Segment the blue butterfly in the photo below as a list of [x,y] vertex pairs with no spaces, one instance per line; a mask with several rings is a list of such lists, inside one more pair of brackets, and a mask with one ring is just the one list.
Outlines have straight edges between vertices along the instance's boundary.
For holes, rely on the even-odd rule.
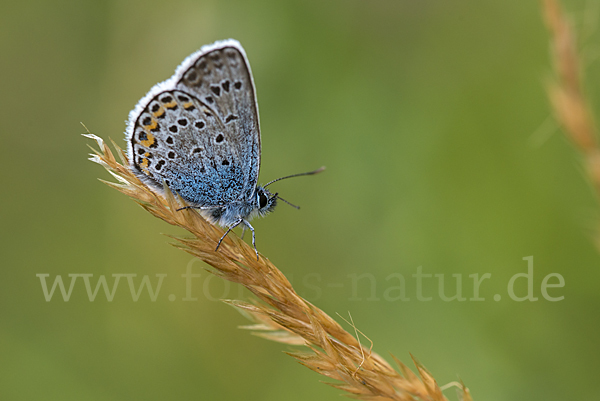
[[230,39],[205,46],[185,59],[171,78],[154,86],[130,113],[126,134],[130,169],[148,186],[162,194],[164,183],[190,205],[183,208],[195,208],[211,222],[228,228],[217,244],[217,251],[224,237],[235,227],[242,225],[252,231],[252,242],[258,259],[254,229],[249,221],[254,217],[266,215],[274,209],[278,199],[288,202],[267,190],[267,186],[282,179],[319,173],[324,169],[282,177],[263,186],[258,185],[261,150],[258,108],[252,74],[245,52],[239,42]]

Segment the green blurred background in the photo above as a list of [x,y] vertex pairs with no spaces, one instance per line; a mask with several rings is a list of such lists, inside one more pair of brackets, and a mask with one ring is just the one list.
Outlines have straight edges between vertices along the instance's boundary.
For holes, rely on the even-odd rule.
[[[334,400],[341,392],[319,383],[320,377],[281,352],[291,348],[266,341],[237,328],[249,321],[217,298],[247,297],[237,287],[224,284],[204,271],[204,265],[168,245],[169,240],[159,233],[182,234],[96,179],[111,179],[102,168],[86,160],[89,151],[80,121],[100,137],[116,139],[122,147],[126,115],[154,83],[167,79],[185,57],[205,44],[232,36],[244,45],[253,69],[261,113],[263,148],[261,182],[326,165],[325,174],[281,182],[275,188],[283,197],[303,207],[299,212],[282,203],[274,215],[256,222],[258,248],[291,278],[299,293],[332,315],[351,313],[356,324],[374,343],[376,352],[395,355],[409,365],[411,352],[444,384],[461,378],[471,389],[475,400],[600,399],[598,386],[600,257],[591,240],[599,208],[576,151],[553,122],[543,86],[551,74],[547,33],[536,1],[357,1],[56,1],[3,2],[0,14],[0,79],[1,161],[4,190],[1,200],[2,266],[0,273],[0,400],[238,400]],[[59,275],[93,273],[92,284],[102,275],[136,273],[136,286],[144,275],[168,274],[154,303],[145,291],[135,303],[123,278],[111,303],[102,292],[90,303],[80,277],[67,303],[57,291],[47,303],[37,274],[48,274],[49,285]],[[589,99],[599,105],[600,65],[593,60],[600,41],[597,2],[565,2],[585,49]],[[464,297],[473,298],[471,274],[492,274],[479,290],[485,301],[444,302],[439,296],[436,278],[426,279],[422,290],[432,301],[417,301],[414,275],[420,265],[425,274],[444,274],[447,295],[455,294],[453,274],[462,274]],[[528,269],[523,257],[534,256],[534,302],[511,300],[506,292],[509,278]],[[552,272],[564,276],[565,287],[549,289],[550,296],[565,296],[561,302],[545,301],[540,292],[541,281]],[[198,301],[186,301],[183,275],[189,265],[197,275],[192,294]],[[405,276],[408,301],[392,300],[396,273]],[[524,278],[516,286],[518,296],[526,292]]]

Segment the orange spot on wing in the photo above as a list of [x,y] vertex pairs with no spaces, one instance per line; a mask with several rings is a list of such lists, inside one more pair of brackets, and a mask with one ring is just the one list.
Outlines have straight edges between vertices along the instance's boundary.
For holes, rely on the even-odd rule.
[[186,109],[186,110],[195,106],[193,104],[192,102],[188,102],[188,103],[183,104],[184,109]]
[[165,113],[165,111],[163,107],[161,106],[158,111],[154,112],[153,113],[154,117],[158,118],[162,117]]
[[156,141],[154,135],[148,132],[146,134],[148,139],[140,141],[140,144],[145,147],[149,147],[153,145]]
[[155,120],[153,118],[151,124],[147,125],[144,126],[146,130],[151,130],[156,129],[157,125],[158,127],[158,122]]
[[[148,169],[149,164],[149,160],[147,158],[143,158],[140,164],[139,165],[141,169],[146,175],[150,176],[150,173]],[[144,154],[147,156],[149,153]]]
[[168,103],[165,103],[164,106],[165,107],[169,109],[173,108],[177,106],[177,102],[174,100]]

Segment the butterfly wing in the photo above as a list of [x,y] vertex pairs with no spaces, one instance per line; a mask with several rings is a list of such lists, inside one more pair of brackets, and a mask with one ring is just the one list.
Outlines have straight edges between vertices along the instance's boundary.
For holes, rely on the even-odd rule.
[[252,75],[243,49],[237,41],[227,40],[205,47],[188,57],[178,68],[172,78],[156,86],[145,96],[131,113],[127,133],[129,156],[132,169],[144,182],[161,192],[164,181],[170,189],[178,193],[191,204],[205,207],[222,206],[232,202],[250,199],[255,189],[258,178],[260,162],[260,137],[258,111]]

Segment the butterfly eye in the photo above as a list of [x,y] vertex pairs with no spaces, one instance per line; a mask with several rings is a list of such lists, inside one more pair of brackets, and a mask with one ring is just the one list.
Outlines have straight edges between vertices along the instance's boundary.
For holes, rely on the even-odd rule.
[[268,199],[266,195],[265,194],[261,192],[259,195],[259,206],[261,209],[268,205]]

